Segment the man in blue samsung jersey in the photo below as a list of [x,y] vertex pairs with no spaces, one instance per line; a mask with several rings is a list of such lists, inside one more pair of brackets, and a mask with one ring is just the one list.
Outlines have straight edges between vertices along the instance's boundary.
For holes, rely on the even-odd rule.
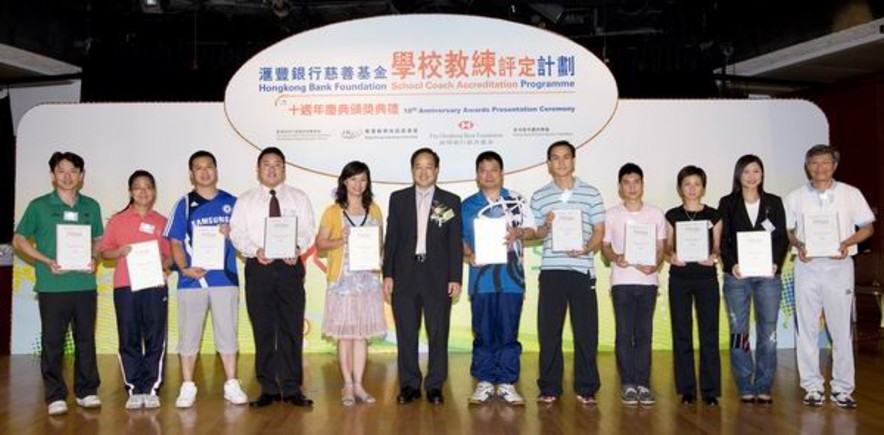
[[[177,408],[188,408],[193,406],[197,393],[197,388],[193,381],[194,368],[200,348],[206,314],[211,309],[212,315],[215,347],[220,355],[225,372],[224,395],[225,400],[236,405],[246,404],[248,400],[236,376],[236,358],[238,350],[237,332],[239,301],[239,284],[236,262],[236,251],[228,238],[230,218],[236,201],[235,196],[217,188],[218,176],[216,159],[210,152],[201,150],[194,153],[189,160],[190,177],[194,189],[177,201],[171,213],[164,235],[171,241],[173,257],[179,273],[178,289],[179,353],[183,380],[176,403]],[[208,270],[192,265],[193,229],[199,226],[213,226],[225,236],[223,269]]]

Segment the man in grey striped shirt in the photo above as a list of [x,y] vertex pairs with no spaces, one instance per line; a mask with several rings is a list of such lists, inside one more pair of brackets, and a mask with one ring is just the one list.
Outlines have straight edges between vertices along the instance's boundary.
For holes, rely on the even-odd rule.
[[[574,389],[579,403],[593,405],[600,383],[596,360],[598,341],[598,316],[595,273],[593,265],[594,253],[600,249],[604,233],[605,209],[600,191],[575,177],[575,147],[567,141],[557,141],[547,148],[547,165],[553,181],[534,193],[531,199],[531,206],[536,222],[544,222],[537,227],[536,238],[543,238],[543,255],[539,279],[538,330],[540,345],[538,386],[540,390],[539,403],[553,404],[562,393],[563,362],[562,343],[562,331],[567,310],[571,309],[571,323],[574,340]],[[558,251],[553,247],[552,232],[556,211],[579,210],[582,223],[581,249]]]

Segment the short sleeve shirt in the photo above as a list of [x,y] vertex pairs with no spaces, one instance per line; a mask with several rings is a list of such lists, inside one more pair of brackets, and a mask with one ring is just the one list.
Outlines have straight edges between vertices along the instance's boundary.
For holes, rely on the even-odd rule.
[[[832,186],[824,192],[819,192],[809,183],[791,192],[785,199],[786,219],[786,225],[789,230],[795,230],[798,240],[805,241],[803,217],[809,214],[836,212],[838,216],[839,236],[842,241],[853,235],[856,231],[855,227],[862,227],[875,221],[875,216],[860,190],[845,183],[834,181]],[[858,252],[857,245],[849,246],[849,255],[853,256]]]
[[[213,199],[207,199],[192,191],[185,195],[176,202],[163,234],[171,241],[175,240],[182,243],[185,253],[187,264],[191,263],[193,228],[197,226],[215,226],[229,223],[237,198],[223,190],[219,190]],[[225,266],[223,270],[209,270],[202,279],[196,280],[179,273],[178,284],[178,290],[185,289],[238,286],[238,277],[236,259],[236,252],[229,238],[225,242]]]
[[[519,193],[502,188],[499,197],[496,201],[491,201],[480,191],[465,199],[462,204],[462,211],[461,215],[464,241],[471,249],[475,249],[475,243],[474,220],[484,218],[504,218],[508,228],[534,228],[534,219],[526,200]],[[468,290],[470,295],[489,293],[524,293],[525,289],[524,259],[523,246],[521,240],[517,240],[508,249],[506,264],[500,264],[469,266],[469,285]]]
[[[665,240],[667,236],[667,229],[666,220],[661,209],[649,204],[644,204],[641,210],[634,212],[628,210],[624,205],[620,204],[607,210],[606,214],[604,243],[610,244],[615,253],[622,255],[625,251],[625,237],[627,223],[633,222],[638,223],[650,223],[656,226],[656,240]],[[612,263],[611,268],[611,286],[622,285],[659,285],[658,273],[648,275],[631,266],[624,268]]]
[[[593,236],[593,225],[605,222],[605,210],[602,196],[596,188],[574,177],[574,187],[567,191],[560,188],[552,181],[533,194],[531,200],[531,208],[534,215],[535,222],[544,222],[546,214],[550,211],[566,209],[579,209],[582,215],[583,237],[584,245]],[[541,264],[541,270],[560,270],[575,271],[595,277],[593,261],[594,257],[593,253],[576,257],[571,257],[565,252],[557,252],[552,250],[552,235],[549,231],[543,242],[543,254]]]
[[[167,259],[170,255],[170,245],[168,240],[162,235],[167,221],[165,217],[154,211],[149,213],[142,217],[130,206],[125,210],[111,217],[107,225],[106,231],[99,244],[101,251],[117,249],[129,244],[151,241],[157,241],[161,256]],[[117,261],[114,273],[114,288],[120,288],[130,286],[126,257],[120,257]]]
[[[716,209],[704,204],[703,209],[696,212],[687,212],[683,206],[678,206],[667,211],[665,215],[667,222],[672,226],[674,231],[677,231],[677,222],[700,221],[709,221],[708,230],[709,250],[712,252],[714,240],[713,239],[713,228],[721,219],[721,213]],[[695,262],[691,262],[681,266],[671,265],[669,270],[670,276],[674,276],[684,278],[715,278],[717,274],[716,266],[705,266]],[[673,240],[676,240],[676,235],[673,233]]]
[[[102,218],[99,204],[93,199],[79,193],[73,206],[68,206],[58,195],[57,190],[30,201],[16,229],[16,234],[34,239],[36,249],[50,259],[56,258],[56,226],[60,224],[78,224],[91,226],[92,239],[100,238],[103,234]],[[74,271],[56,275],[49,267],[41,262],[35,262],[36,277],[35,292],[59,292],[91,291],[97,288],[94,273]]]

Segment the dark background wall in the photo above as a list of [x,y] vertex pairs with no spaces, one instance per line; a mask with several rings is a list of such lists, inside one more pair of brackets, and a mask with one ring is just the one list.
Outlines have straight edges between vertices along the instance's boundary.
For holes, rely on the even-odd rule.
[[[824,111],[829,121],[831,144],[837,146],[842,152],[842,159],[836,174],[836,178],[858,187],[863,193],[876,214],[875,233],[870,243],[863,244],[872,251],[857,258],[857,282],[871,282],[875,277],[880,282],[884,281],[884,257],[881,252],[884,248],[884,227],[881,223],[882,216],[880,212],[884,203],[884,73],[845,83],[836,84],[809,91],[802,92],[799,96],[814,102]],[[877,269],[878,277],[874,276]]]

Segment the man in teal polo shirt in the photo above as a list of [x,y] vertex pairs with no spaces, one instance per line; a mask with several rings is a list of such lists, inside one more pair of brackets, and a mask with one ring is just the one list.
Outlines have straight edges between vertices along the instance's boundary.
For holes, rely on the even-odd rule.
[[33,260],[36,271],[34,290],[38,295],[41,324],[41,368],[44,385],[44,395],[50,415],[64,414],[68,410],[66,402],[67,391],[62,370],[65,337],[69,324],[72,328],[75,345],[75,374],[74,389],[77,405],[86,408],[94,408],[102,405],[97,393],[100,382],[96,361],[95,340],[95,328],[97,305],[97,287],[94,273],[96,262],[91,260],[86,271],[63,270],[56,261],[56,227],[60,224],[89,225],[94,243],[104,232],[99,204],[91,198],[78,194],[84,175],[84,160],[72,152],[54,152],[49,161],[50,172],[55,190],[31,201],[20,221],[13,239],[14,248]]

